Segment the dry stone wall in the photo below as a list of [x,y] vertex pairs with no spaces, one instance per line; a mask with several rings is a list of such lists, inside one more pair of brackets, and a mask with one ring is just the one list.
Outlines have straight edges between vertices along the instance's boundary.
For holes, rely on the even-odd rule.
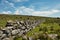
[[18,34],[19,37],[26,34],[27,32],[33,29],[39,24],[40,24],[40,20],[36,20],[32,21],[31,20],[21,21],[16,20],[14,21],[11,20],[7,21],[5,28],[0,28],[0,40],[13,40]]

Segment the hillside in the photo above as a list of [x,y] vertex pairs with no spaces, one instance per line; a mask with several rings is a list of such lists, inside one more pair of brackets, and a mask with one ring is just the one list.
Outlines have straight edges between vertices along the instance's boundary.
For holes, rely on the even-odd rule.
[[53,22],[51,21],[59,22],[60,18],[56,18],[44,17],[34,16],[30,16],[18,15],[7,15],[1,14],[0,17],[0,26],[3,27],[4,27],[7,21],[10,20],[17,20],[15,19],[21,20],[25,20],[30,19],[35,20],[36,18],[36,20],[40,19],[44,20],[42,19],[46,19],[47,22]]
[[[12,20],[13,21],[16,22],[17,19],[18,21],[27,21],[30,20],[30,22],[29,23],[33,22],[29,27],[30,27],[31,25],[34,24],[34,26],[35,26],[36,23],[34,23],[34,21],[40,24],[37,24],[36,27],[34,29],[32,29],[29,31],[24,35],[20,37],[18,37],[18,35],[16,35],[16,38],[14,40],[38,40],[39,39],[39,40],[60,40],[60,18],[52,18],[52,17],[39,17],[39,16],[28,16],[26,15],[25,17],[24,15],[4,15],[4,14],[2,14],[0,15],[0,29],[2,27],[2,28],[5,28],[7,24],[7,21]],[[52,36],[49,35],[52,35]],[[34,27],[32,26],[32,27]],[[56,35],[58,35],[56,36]],[[40,23],[39,22],[40,22]],[[18,25],[18,24],[17,24]],[[17,27],[18,27],[18,26]],[[26,36],[26,37],[25,37]],[[53,37],[52,36],[53,36]],[[25,37],[25,38],[24,37]]]
[[38,17],[34,16],[28,16],[24,15],[26,16],[22,15],[8,15],[0,14],[0,26],[3,27],[4,27],[7,21],[10,20],[25,20],[29,19],[32,20],[37,20],[42,18],[43,19],[45,17],[40,17],[36,16]]

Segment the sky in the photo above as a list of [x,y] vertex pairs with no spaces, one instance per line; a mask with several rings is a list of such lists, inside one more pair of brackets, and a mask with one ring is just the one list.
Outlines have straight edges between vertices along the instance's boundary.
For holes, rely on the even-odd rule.
[[0,0],[0,14],[10,14],[23,15],[27,15],[38,16],[42,16],[55,17],[60,17],[60,0]]

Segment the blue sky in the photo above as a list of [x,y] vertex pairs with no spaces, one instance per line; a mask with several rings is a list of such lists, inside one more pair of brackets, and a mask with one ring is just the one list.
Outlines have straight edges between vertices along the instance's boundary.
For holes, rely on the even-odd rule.
[[56,17],[60,17],[60,0],[0,0],[0,14],[10,14],[23,15],[28,15],[39,16],[43,16]]

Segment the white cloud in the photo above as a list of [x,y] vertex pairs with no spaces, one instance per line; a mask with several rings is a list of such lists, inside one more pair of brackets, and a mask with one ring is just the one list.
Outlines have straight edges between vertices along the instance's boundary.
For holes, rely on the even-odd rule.
[[52,12],[60,12],[60,10],[52,10]]
[[[47,16],[60,12],[60,10],[50,9],[52,10],[44,11],[37,11],[33,9],[24,7],[24,6],[21,7],[15,10],[14,14],[19,15],[27,15],[40,16]],[[5,11],[1,13],[5,14],[11,14],[13,12],[9,11]]]
[[17,15],[20,14],[19,10],[17,10],[13,13]]
[[3,11],[2,14],[11,14],[13,12],[9,11]]
[[[33,9],[24,7],[23,5],[22,7],[18,8],[15,12],[14,14],[18,14],[29,15],[40,16],[46,16],[54,14],[60,12],[60,10],[56,10],[54,9],[47,11],[37,11]],[[18,10],[18,11],[17,12],[17,10]]]
[[6,0],[5,3],[6,3],[12,7],[14,7],[14,3],[10,3],[10,2]]
[[47,16],[53,14],[60,12],[60,10],[52,10],[48,11],[34,11],[32,15],[36,14],[34,15],[37,16],[35,15],[39,16]]
[[29,0],[12,0],[15,2],[20,2],[27,1]]

